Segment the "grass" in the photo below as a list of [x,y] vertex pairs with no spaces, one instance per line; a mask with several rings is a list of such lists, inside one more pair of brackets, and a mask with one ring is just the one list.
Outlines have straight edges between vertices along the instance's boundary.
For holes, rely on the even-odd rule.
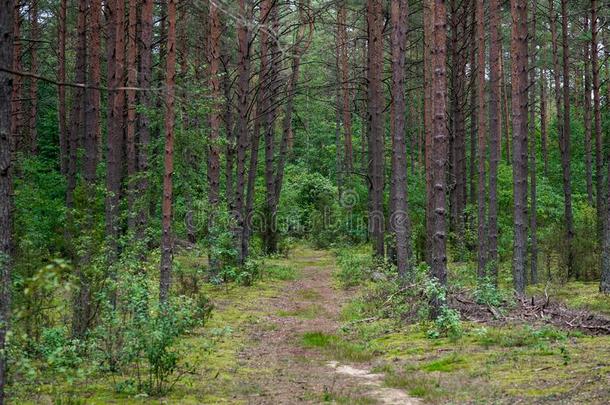
[[463,367],[466,362],[465,358],[454,353],[452,354],[433,361],[423,365],[422,368],[424,371],[431,372],[451,372]]
[[[610,297],[599,292],[599,282],[569,282],[562,284],[552,284],[546,289],[551,299],[557,299],[563,302],[569,307],[577,309],[586,309],[599,312],[610,316]],[[528,286],[528,294],[544,295],[544,285]]]
[[367,362],[375,356],[365,343],[356,343],[348,341],[336,335],[327,334],[319,331],[314,332],[308,332],[303,335],[301,339],[301,343],[304,347],[320,349],[334,360],[356,362]]

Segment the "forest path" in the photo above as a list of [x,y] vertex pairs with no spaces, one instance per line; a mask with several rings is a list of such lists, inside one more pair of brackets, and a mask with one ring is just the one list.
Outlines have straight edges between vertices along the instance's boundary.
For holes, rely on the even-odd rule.
[[260,322],[252,324],[247,332],[250,342],[239,355],[241,365],[259,371],[251,374],[252,381],[241,381],[254,388],[244,399],[251,404],[286,404],[327,402],[357,404],[418,404],[419,400],[412,398],[400,390],[383,387],[383,374],[375,374],[370,371],[370,364],[343,362],[333,358],[333,353],[304,345],[304,336],[340,338],[336,334],[341,326],[340,319],[341,308],[353,294],[337,287],[333,277],[335,267],[334,258],[331,252],[305,249],[299,249],[289,257],[289,263],[300,270],[297,278],[286,283],[278,295],[261,298],[257,304],[263,315]]

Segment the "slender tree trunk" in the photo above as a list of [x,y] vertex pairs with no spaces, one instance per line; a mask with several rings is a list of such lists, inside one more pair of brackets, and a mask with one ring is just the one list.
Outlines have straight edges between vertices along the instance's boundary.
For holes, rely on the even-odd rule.
[[353,157],[352,134],[350,103],[350,87],[349,70],[348,47],[347,20],[347,7],[346,0],[342,0],[339,5],[337,26],[338,32],[338,45],[341,90],[342,96],[342,116],[344,147],[344,155],[343,170],[348,178],[353,170]]
[[425,258],[430,267],[432,267],[433,221],[433,212],[434,208],[433,201],[433,123],[434,119],[433,114],[433,51],[432,49],[434,37],[434,14],[435,0],[427,0],[423,3],[424,11],[423,19],[424,33],[424,64],[423,68],[424,84],[424,110],[425,162],[426,206],[426,239]]
[[367,60],[368,70],[368,118],[370,127],[369,142],[371,190],[371,205],[369,213],[369,231],[372,236],[375,256],[384,257],[384,213],[383,200],[384,178],[384,121],[383,117],[384,101],[382,84],[383,64],[383,6],[381,0],[367,0],[368,56]]
[[173,188],[172,181],[174,161],[173,157],[174,151],[174,106],[176,63],[176,0],[167,0],[167,32],[166,83],[165,138],[164,166],[162,212],[162,228],[159,300],[162,305],[166,305],[168,302],[171,283],[171,277],[173,256],[172,217]]
[[[272,215],[273,211],[273,201],[275,197],[274,167],[275,151],[275,137],[276,105],[277,89],[278,82],[274,78],[277,72],[277,60],[278,56],[273,48],[269,62],[269,73],[266,109],[265,130],[265,180],[266,188],[265,211],[265,227],[263,236],[264,240],[265,249],[267,253],[273,253],[273,246],[277,245],[273,239],[275,236],[275,219]],[[268,6],[270,15],[270,24],[273,30],[275,23],[276,7],[269,4]],[[275,30],[272,35],[275,35]]]
[[528,151],[527,132],[527,93],[528,79],[527,46],[527,0],[511,0],[512,30],[511,36],[512,84],[513,163],[514,229],[513,264],[513,277],[514,287],[518,295],[524,294],[525,284],[525,273],[527,254],[527,182],[528,162],[527,155]]
[[250,65],[249,42],[249,29],[246,23],[248,16],[245,0],[239,0],[240,17],[237,30],[238,48],[238,73],[237,98],[238,96],[237,108],[238,114],[236,127],[237,137],[237,169],[235,199],[235,209],[234,213],[236,221],[235,235],[236,245],[240,254],[238,260],[241,264],[246,259],[241,256],[241,251],[244,222],[243,214],[244,210],[245,166],[246,155],[248,144],[248,122]]
[[[67,175],[68,157],[68,134],[66,122],[66,95],[65,86],[61,85],[58,88],[58,111],[59,133],[60,155],[60,171],[63,175]],[[67,13],[67,0],[60,0],[58,20],[58,81],[62,82],[66,82],[66,35]]]
[[533,0],[532,5],[531,40],[529,49],[530,69],[530,79],[528,87],[529,91],[529,120],[528,124],[529,128],[529,138],[530,142],[529,151],[530,189],[530,253],[531,257],[530,270],[530,284],[538,284],[538,251],[537,228],[537,186],[536,177],[537,173],[536,160],[536,129],[535,120],[536,90],[535,86],[536,78],[536,52],[537,42],[536,35],[537,21],[536,17],[537,5],[537,0]]
[[229,67],[231,60],[230,51],[227,44],[223,41],[222,55],[223,71],[223,87],[225,108],[224,115],[224,121],[226,137],[226,162],[225,171],[226,195],[227,205],[229,212],[233,212],[234,208],[234,200],[235,190],[234,177],[235,155],[235,137],[234,130],[232,84]]
[[458,243],[463,244],[464,240],[464,213],[466,196],[465,143],[465,131],[464,100],[465,96],[464,83],[466,60],[464,56],[465,50],[467,17],[468,8],[460,7],[456,0],[450,1],[451,9],[450,13],[451,37],[450,47],[451,63],[450,94],[451,106],[450,110],[451,124],[451,139],[453,139],[451,153],[451,173],[453,180],[453,186],[450,193],[451,217],[451,223],[458,236]]
[[[603,177],[602,173],[603,164],[601,155],[602,151],[601,111],[600,96],[599,60],[598,51],[598,4],[597,0],[591,0],[591,65],[593,80],[593,102],[594,128],[596,143],[596,184],[598,218],[603,218],[601,225],[603,230],[602,235],[601,275],[599,290],[604,293],[610,293],[610,191],[607,192],[605,206],[603,203]],[[610,190],[610,164],[608,166],[607,190]]]
[[[108,242],[108,263],[111,269],[110,276],[116,279],[115,263],[118,259],[119,247],[118,243],[120,226],[119,221],[119,209],[124,148],[123,134],[124,120],[125,90],[117,90],[124,86],[124,65],[125,61],[124,30],[124,24],[125,6],[123,0],[113,0],[111,7],[110,24],[108,29],[111,33],[108,44],[111,49],[108,72],[111,76],[109,81],[114,89],[109,98],[109,117],[108,121],[106,183],[107,192],[105,212],[106,216],[106,231]],[[116,305],[116,295],[112,293],[112,306]]]
[[392,0],[391,5],[392,37],[392,95],[395,111],[392,138],[393,142],[392,155],[392,178],[391,185],[393,189],[393,211],[390,217],[390,225],[396,236],[396,252],[398,273],[402,277],[406,276],[411,266],[411,254],[410,237],[411,229],[408,208],[407,185],[407,149],[405,135],[406,130],[405,125],[406,104],[405,97],[405,62],[408,31],[408,0]]
[[[595,152],[595,163],[596,169],[595,173],[596,191],[597,225],[598,235],[598,239],[603,240],[610,237],[604,235],[606,216],[604,204],[604,180],[603,169],[604,161],[603,138],[601,122],[601,110],[600,93],[601,89],[600,80],[600,67],[598,49],[598,4],[597,0],[592,0],[591,5],[591,68],[593,84],[593,106],[594,126]],[[609,105],[607,101],[606,105]]]
[[[11,112],[12,78],[10,74],[0,71],[0,405],[5,404],[5,395],[4,391],[7,379],[6,373],[7,353],[5,349],[6,335],[8,331],[10,322],[11,286],[12,254],[13,197],[12,186],[12,150],[13,143],[11,129]],[[14,12],[16,8],[13,0],[1,0],[0,9],[4,10],[0,15],[0,61],[8,62],[13,60],[14,24]]]
[[504,119],[505,127],[504,131],[505,135],[505,148],[506,164],[510,165],[512,161],[511,156],[511,146],[510,142],[511,136],[511,118],[509,110],[510,105],[508,99],[508,95],[511,90],[509,85],[506,81],[506,77],[504,69],[504,60],[502,46],[502,40],[500,40],[500,66],[501,88],[502,96],[504,107]]
[[136,127],[137,123],[136,108],[136,93],[134,89],[137,85],[137,45],[136,41],[137,29],[137,0],[129,0],[127,42],[126,64],[127,86],[130,89],[126,91],[127,107],[127,116],[125,136],[126,141],[127,181],[128,219],[127,223],[129,232],[135,232],[137,220],[136,208],[135,207],[137,188],[136,176],[137,170],[136,137]]
[[[221,116],[221,106],[216,100],[221,100],[220,71],[221,60],[220,45],[220,40],[222,29],[218,7],[214,1],[209,1],[209,20],[210,28],[208,40],[209,84],[212,103],[209,119],[210,131],[208,146],[208,163],[207,167],[208,187],[208,198],[210,214],[208,220],[208,225],[211,230],[215,225],[215,215],[219,202],[220,176],[220,152],[219,147]],[[218,264],[216,258],[210,255],[210,268],[213,273],[216,273]],[[214,245],[214,239],[210,242]]]
[[548,131],[547,127],[548,123],[547,114],[547,77],[544,69],[541,69],[540,76],[540,116],[541,136],[540,134],[541,142],[541,149],[542,151],[544,176],[548,178]]
[[478,244],[477,255],[478,259],[477,274],[479,279],[486,277],[487,250],[486,213],[486,165],[487,151],[486,140],[487,136],[485,131],[486,127],[485,73],[485,45],[484,0],[476,0],[477,64],[477,104],[478,166],[478,185],[477,190],[478,228]]
[[564,192],[564,209],[566,232],[567,254],[567,263],[568,277],[579,277],[575,272],[573,246],[574,230],[572,204],[571,169],[571,137],[570,108],[570,82],[569,49],[567,0],[561,0],[562,27],[563,63],[563,104],[564,108],[563,121],[563,130],[561,133],[560,148],[562,163],[563,184]]
[[501,88],[500,47],[501,36],[500,27],[500,12],[498,0],[490,0],[489,5],[490,25],[489,29],[490,33],[490,49],[489,53],[490,65],[490,99],[489,106],[490,128],[490,151],[489,174],[489,202],[488,233],[489,237],[488,242],[488,265],[489,275],[494,285],[497,285],[498,267],[498,225],[497,221],[498,213],[497,188],[497,169],[501,153],[499,146],[502,134],[501,115]]
[[[590,42],[586,41],[583,48],[584,70],[584,113],[583,117],[585,132],[585,163],[586,185],[588,202],[592,207],[594,203],[593,196],[592,158],[592,127],[591,123],[592,119],[591,108],[591,80],[590,57]],[[584,22],[584,27],[585,33],[589,28],[589,19],[586,15]]]
[[[448,152],[448,140],[446,116],[446,11],[444,0],[435,0],[433,25],[434,29],[432,48],[432,65],[433,79],[432,83],[433,121],[432,162],[433,167],[432,180],[433,184],[432,191],[433,202],[431,214],[432,218],[431,224],[432,228],[428,233],[433,236],[431,246],[432,250],[431,256],[432,260],[431,275],[437,279],[441,286],[446,286],[447,278],[446,231],[446,168]],[[434,308],[433,316],[437,315],[441,303],[437,301],[432,303]]]
[[[73,102],[70,119],[69,145],[66,199],[66,205],[68,209],[67,231],[67,239],[71,239],[72,228],[72,211],[74,208],[74,192],[77,182],[78,160],[78,150],[80,145],[84,142],[85,135],[87,132],[87,123],[85,119],[85,114],[88,90],[80,88],[73,91]],[[75,81],[78,83],[86,83],[87,79],[86,70],[87,63],[86,59],[87,43],[86,28],[87,0],[78,0],[77,29],[77,44],[75,68]]]
[[[19,75],[14,75],[13,79],[11,100],[10,129],[13,150],[16,150],[23,132],[23,105],[22,101],[23,93],[23,78]],[[13,13],[14,17],[13,22],[13,41],[12,64],[13,71],[22,71],[21,50],[21,23],[22,25],[20,2],[15,0]],[[65,52],[65,43],[64,50]]]
[[[34,76],[30,80],[30,106],[28,123],[29,127],[28,135],[29,137],[28,142],[29,152],[35,156],[38,151],[37,119],[38,111],[38,81]],[[39,69],[38,64],[38,52],[40,32],[38,20],[39,16],[38,9],[38,0],[31,0],[29,11],[30,33],[30,71],[36,75]]]
[[[477,198],[477,194],[475,182],[476,176],[476,154],[477,112],[476,110],[477,106],[476,99],[477,95],[475,91],[476,85],[476,69],[473,68],[476,64],[476,46],[470,46],[469,64],[471,68],[469,74],[470,104],[470,140],[469,144],[470,148],[469,177],[469,201],[472,206],[476,205]],[[472,26],[476,26],[476,7],[474,7],[474,0],[472,0],[471,15]],[[476,29],[471,29],[470,37],[472,43],[475,39]]]
[[[152,60],[153,0],[141,0],[140,17],[140,28],[139,57],[140,61],[138,78],[140,87],[146,90],[138,92],[139,103],[145,109],[144,113],[138,114],[137,153],[137,166],[139,178],[137,194],[138,198],[144,198],[148,188],[147,170],[148,172],[148,153],[150,141],[150,127],[151,123],[147,111],[153,107],[153,103],[151,92],[147,89],[150,87],[152,79]],[[143,240],[145,235],[145,230],[147,226],[149,213],[147,204],[142,201],[139,205],[137,221],[136,236],[138,240]]]

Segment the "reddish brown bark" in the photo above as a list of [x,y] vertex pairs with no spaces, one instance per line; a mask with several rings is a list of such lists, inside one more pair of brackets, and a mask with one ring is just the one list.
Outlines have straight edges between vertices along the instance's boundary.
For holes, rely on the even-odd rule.
[[[583,108],[584,112],[583,117],[583,121],[585,132],[584,142],[585,156],[585,176],[588,202],[593,207],[593,186],[592,163],[592,124],[591,126],[592,116],[591,80],[590,47],[591,43],[587,41],[583,46],[584,74],[584,93]],[[588,16],[585,16],[584,23],[584,28],[585,32],[589,30],[589,20]]]
[[540,78],[540,106],[541,148],[543,160],[543,173],[545,177],[548,177],[548,139],[547,98],[547,77],[544,69],[541,69]]
[[[210,132],[208,146],[207,178],[208,182],[208,198],[210,213],[208,221],[208,226],[213,227],[214,223],[215,215],[219,202],[220,172],[220,155],[219,146],[221,115],[221,106],[218,101],[221,100],[220,71],[221,58],[220,47],[220,38],[222,30],[218,8],[214,1],[209,1],[209,29],[208,46],[209,80],[210,94],[212,98],[212,102],[209,120]],[[212,272],[216,272],[217,262],[215,257],[210,256],[210,264]]]
[[[602,225],[603,228],[602,237],[601,273],[599,291],[605,293],[610,293],[610,191],[607,194],[607,198],[604,207],[603,200],[603,177],[602,172],[603,164],[601,155],[602,151],[601,111],[600,94],[601,87],[600,86],[599,70],[598,41],[599,30],[598,25],[598,11],[599,3],[595,0],[591,0],[591,63],[593,82],[593,102],[594,128],[596,144],[596,183],[598,218],[603,218]],[[607,184],[607,190],[610,190],[610,176],[608,177]],[[610,174],[610,165],[608,165],[608,174]]]
[[249,15],[245,0],[239,0],[239,6],[240,16],[237,30],[238,50],[237,109],[238,115],[236,124],[237,142],[237,149],[235,203],[234,215],[236,220],[235,235],[237,249],[240,253],[239,262],[241,263],[246,259],[241,256],[241,251],[240,247],[242,242],[244,222],[243,211],[244,213],[245,177],[245,168],[246,154],[248,146],[249,95],[250,65],[249,41],[250,35],[247,20]]
[[172,263],[173,259],[172,218],[173,184],[172,186],[174,143],[174,106],[176,63],[176,0],[167,0],[167,26],[166,65],[165,74],[166,98],[165,121],[164,125],[165,131],[164,166],[162,212],[162,229],[159,298],[161,305],[167,305],[171,283]]
[[537,65],[536,59],[537,36],[536,38],[537,20],[537,0],[532,0],[532,7],[531,36],[530,46],[528,50],[530,61],[530,78],[528,87],[529,95],[529,120],[528,124],[529,130],[529,149],[530,191],[530,221],[529,225],[530,235],[530,283],[535,285],[538,281],[538,247],[537,224],[537,187],[536,146],[536,128],[535,121],[536,113],[535,109],[536,105],[536,88],[535,88]]
[[[146,111],[153,107],[152,93],[147,89],[150,87],[152,79],[152,41],[153,19],[153,0],[142,0],[140,12],[140,29],[139,56],[140,62],[138,79],[140,87],[146,90],[138,92],[139,102]],[[148,152],[150,141],[150,120],[148,116],[148,111],[138,115],[137,163],[139,176],[138,189],[138,197],[143,198],[148,187],[147,173],[148,169]],[[148,209],[146,204],[140,204],[140,208],[138,212],[137,229],[136,234],[139,239],[143,239],[145,230],[148,222]]]
[[[66,198],[66,203],[68,210],[68,223],[71,224],[71,211],[74,207],[74,192],[77,182],[78,158],[78,148],[82,145],[87,131],[86,127],[85,112],[87,92],[84,88],[77,88],[73,93],[73,103],[70,116],[70,123],[68,149],[67,183]],[[75,81],[78,83],[86,83],[86,49],[87,45],[86,28],[87,0],[78,0],[77,29],[77,43],[75,69]],[[71,230],[68,227],[68,235]]]
[[[7,354],[5,347],[5,342],[10,322],[12,251],[13,203],[12,180],[12,159],[11,154],[13,143],[11,129],[11,114],[12,76],[5,72],[0,71],[0,404],[4,404],[5,397],[4,390],[7,380],[6,376]],[[14,12],[16,8],[13,0],[1,0],[0,5],[0,32],[0,60],[8,63],[13,60],[14,22]]]
[[527,42],[527,0],[511,0],[512,31],[511,29],[512,103],[513,155],[514,238],[513,253],[513,283],[517,294],[523,295],[525,286],[525,273],[527,254],[527,178],[528,164],[527,155],[528,151],[527,134],[527,87],[528,83]]
[[[38,113],[38,81],[36,77],[31,77],[29,91],[30,105],[28,121],[28,137],[27,144],[29,152],[33,154],[37,154],[38,150],[37,117]],[[37,74],[39,69],[38,62],[38,52],[40,32],[39,24],[38,20],[39,16],[38,9],[38,0],[31,0],[29,8],[30,38],[30,73]]]
[[502,133],[501,118],[501,93],[500,44],[501,39],[500,24],[500,6],[498,0],[490,0],[489,4],[490,24],[490,49],[489,53],[490,65],[490,99],[489,103],[490,133],[489,188],[488,233],[488,274],[491,278],[493,283],[497,285],[498,257],[498,225],[497,221],[498,213],[497,188],[497,169],[501,153],[499,148]]
[[[123,135],[124,121],[123,115],[125,102],[125,91],[117,89],[123,87],[124,79],[125,48],[124,43],[124,24],[125,6],[123,0],[112,0],[110,4],[110,19],[108,27],[110,40],[106,43],[109,48],[108,72],[109,76],[109,82],[114,90],[109,95],[108,133],[107,138],[106,191],[107,191],[105,212],[106,216],[106,231],[108,247],[108,264],[113,267],[118,257],[119,221],[119,208],[124,147]],[[116,277],[115,271],[111,269],[111,277]]]
[[137,0],[129,0],[127,39],[126,62],[125,66],[127,79],[127,87],[131,89],[126,91],[126,103],[127,115],[125,135],[127,170],[128,229],[132,233],[136,228],[136,215],[135,210],[136,188],[137,159],[136,148],[136,93],[134,89],[137,85],[137,46],[136,42],[137,28]]
[[483,0],[476,0],[476,28],[477,64],[476,70],[477,98],[477,117],[478,173],[477,202],[478,220],[477,224],[478,236],[477,240],[478,244],[477,253],[477,274],[480,279],[484,278],[486,274],[487,253],[486,210],[486,161],[487,157],[486,134],[486,118],[487,106],[485,98],[485,33],[484,10],[484,4]]
[[382,85],[383,63],[383,6],[381,0],[367,0],[368,51],[367,63],[368,69],[368,99],[369,143],[369,176],[371,180],[370,195],[371,205],[369,211],[369,231],[373,240],[374,254],[379,257],[384,257],[384,213],[383,200],[384,178],[384,120],[383,116],[384,104],[384,98]]
[[[22,101],[23,93],[23,79],[21,75],[14,75],[13,79],[11,100],[10,129],[11,135],[12,149],[15,150],[23,132],[23,105]],[[20,13],[20,3],[15,0],[13,12],[14,14],[13,25],[13,41],[12,64],[13,71],[22,71],[21,54],[21,25],[22,21]]]
[[411,229],[408,209],[407,188],[407,149],[405,135],[405,116],[406,112],[405,89],[405,62],[408,28],[408,0],[392,0],[391,5],[392,39],[392,98],[394,106],[394,122],[392,136],[392,175],[391,184],[394,198],[393,209],[390,218],[390,225],[396,236],[396,252],[398,275],[405,277],[411,266],[411,254],[410,237]]
[[[59,133],[60,155],[60,171],[63,175],[67,175],[68,157],[68,135],[66,121],[66,95],[65,86],[59,84],[58,89],[58,111]],[[62,82],[66,82],[66,34],[67,0],[60,0],[58,20],[58,81]]]
[[352,122],[351,124],[350,98],[350,85],[349,70],[348,47],[347,20],[347,6],[346,1],[341,1],[339,6],[337,18],[339,66],[342,98],[342,112],[344,159],[343,169],[347,177],[353,170]]
[[[432,53],[431,64],[433,74],[432,89],[433,112],[432,161],[432,212],[431,229],[428,233],[432,236],[431,247],[431,275],[437,279],[441,286],[446,286],[447,278],[446,229],[446,168],[448,152],[448,140],[446,114],[446,13],[445,0],[435,0],[433,18],[434,35],[431,49]],[[433,315],[438,314],[440,302],[436,301],[432,303],[434,307]]]
[[424,31],[424,116],[425,157],[426,195],[426,205],[426,260],[431,267],[432,265],[432,242],[433,236],[430,232],[432,231],[433,227],[432,221],[433,217],[433,175],[432,159],[433,147],[433,128],[432,79],[432,46],[434,31],[433,23],[434,19],[434,12],[435,0],[426,0],[423,5],[424,9],[423,21]]

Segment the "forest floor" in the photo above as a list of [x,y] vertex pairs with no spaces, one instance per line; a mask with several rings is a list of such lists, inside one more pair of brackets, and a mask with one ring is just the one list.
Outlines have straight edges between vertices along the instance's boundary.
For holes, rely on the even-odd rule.
[[[263,279],[248,287],[233,285],[203,287],[216,305],[212,317],[205,326],[180,341],[181,367],[186,371],[165,397],[153,399],[145,396],[117,392],[115,387],[130,376],[92,375],[68,386],[58,385],[46,386],[34,401],[17,401],[21,403],[72,404],[294,404],[299,403],[374,404],[432,404],[436,403],[483,404],[607,404],[610,399],[610,335],[595,336],[538,324],[510,324],[463,321],[464,335],[456,341],[447,338],[429,339],[422,325],[405,325],[401,322],[367,317],[362,310],[366,303],[365,286],[343,289],[334,274],[338,271],[333,253],[300,246],[291,251],[289,257],[265,260]],[[181,266],[197,266],[196,259],[186,256],[176,258]]]

